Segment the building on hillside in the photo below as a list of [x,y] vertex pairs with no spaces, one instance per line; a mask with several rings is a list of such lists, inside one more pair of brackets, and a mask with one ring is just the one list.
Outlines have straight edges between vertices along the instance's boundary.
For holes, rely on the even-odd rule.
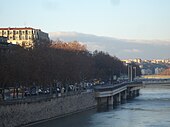
[[141,74],[144,75],[149,75],[153,74],[152,70],[150,69],[141,69]]
[[141,63],[143,61],[139,58],[137,58],[132,61],[136,63]]
[[166,69],[162,72],[158,74],[162,75],[170,75],[170,68]]
[[12,44],[16,44],[21,46],[25,48],[32,48],[36,45],[44,44],[48,44],[50,41],[50,40],[48,35],[49,34],[44,32],[39,29],[35,29],[30,27],[20,28],[12,28],[8,27],[10,28],[0,28],[0,36],[3,37],[7,37],[7,42]]
[[122,62],[126,64],[131,63],[132,63],[132,60],[130,59],[126,59],[128,60],[122,60]]
[[152,62],[150,63],[155,63],[160,64],[165,63],[165,64],[169,63],[169,60],[167,59],[155,59],[150,61]]
[[155,68],[155,74],[159,74],[165,70],[165,68],[157,68],[159,67]]
[[122,60],[123,63],[132,63],[132,62],[140,64],[142,61],[140,58],[135,58],[137,59],[130,59]]

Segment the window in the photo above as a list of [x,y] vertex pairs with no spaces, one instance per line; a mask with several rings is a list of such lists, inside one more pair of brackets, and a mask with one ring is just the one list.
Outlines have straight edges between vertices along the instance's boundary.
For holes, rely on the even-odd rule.
[[30,34],[31,34],[31,31],[27,32]]
[[4,36],[6,33],[6,31],[3,31]]
[[17,36],[15,36],[15,39],[18,40],[20,38]]

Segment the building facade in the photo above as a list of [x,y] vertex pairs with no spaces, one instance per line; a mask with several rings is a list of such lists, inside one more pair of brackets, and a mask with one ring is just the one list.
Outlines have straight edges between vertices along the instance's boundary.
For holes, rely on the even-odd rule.
[[157,68],[159,67],[155,68],[155,74],[159,74],[165,70],[165,68]]
[[7,42],[13,44],[19,45],[25,48],[32,48],[36,45],[43,44],[47,44],[51,41],[50,40],[48,35],[49,34],[44,32],[39,29],[35,29],[30,27],[27,27],[23,28],[0,28],[0,36],[5,37],[7,37]]
[[13,52],[13,49],[20,48],[22,48],[20,46],[6,42],[8,41],[8,38],[6,37],[1,37],[0,35],[0,54],[3,53],[8,53]]
[[6,37],[4,37],[0,36],[0,43],[7,43],[8,38]]

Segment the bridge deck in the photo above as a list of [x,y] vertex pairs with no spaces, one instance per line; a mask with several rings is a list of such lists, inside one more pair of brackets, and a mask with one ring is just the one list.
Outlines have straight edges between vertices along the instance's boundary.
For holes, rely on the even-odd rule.
[[104,85],[96,86],[94,89],[96,98],[97,97],[106,97],[115,95],[119,93],[128,89],[129,87],[130,91],[132,90],[136,90],[141,88],[141,81],[140,83],[138,82],[134,83],[136,82],[124,82],[126,83],[122,83],[113,85]]

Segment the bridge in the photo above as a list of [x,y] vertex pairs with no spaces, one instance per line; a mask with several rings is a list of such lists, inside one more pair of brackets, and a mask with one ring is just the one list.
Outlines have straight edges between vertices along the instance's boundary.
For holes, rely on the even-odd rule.
[[170,86],[170,79],[154,78],[146,78],[141,80],[144,85],[149,85],[151,84],[154,85],[152,84],[156,85],[169,84]]
[[95,96],[97,100],[97,105],[100,106],[104,104],[111,105],[115,105],[121,103],[123,101],[128,100],[126,99],[131,99],[137,96],[139,96],[139,91],[143,86],[142,82],[124,82],[126,83],[122,83],[113,85],[103,85],[97,86],[94,88],[95,94]]
[[139,78],[136,79],[144,82],[142,83],[153,83],[151,82],[156,83],[164,83],[162,84],[166,83],[170,83],[170,75],[145,75]]

